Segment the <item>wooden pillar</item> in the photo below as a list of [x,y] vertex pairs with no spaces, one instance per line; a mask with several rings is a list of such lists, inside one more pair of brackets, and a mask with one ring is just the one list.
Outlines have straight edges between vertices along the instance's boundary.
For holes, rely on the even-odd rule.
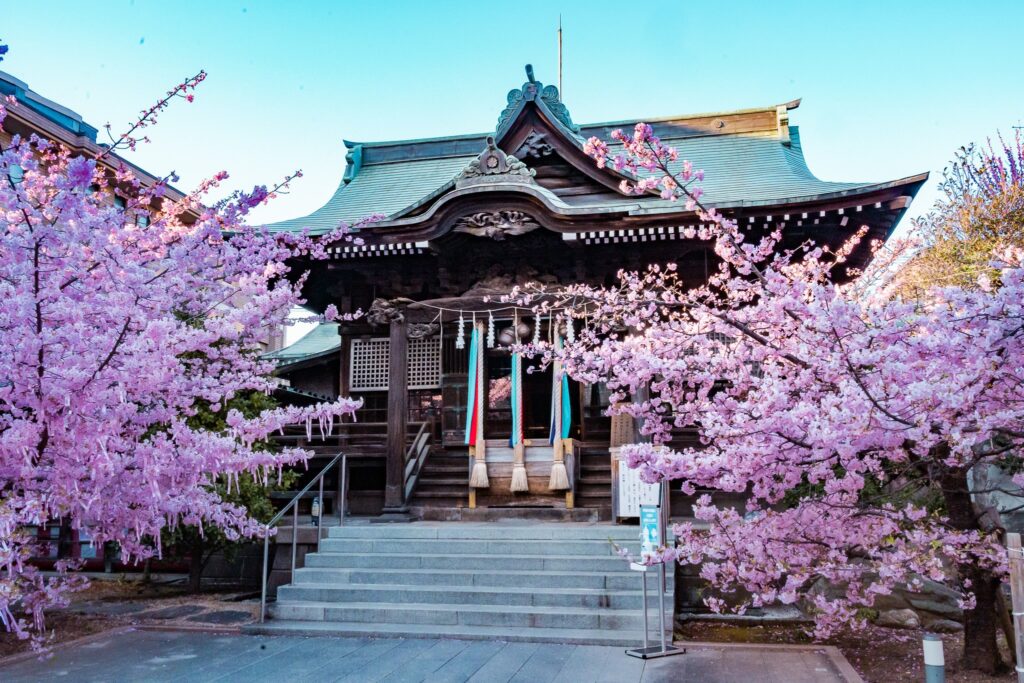
[[[340,341],[339,355],[338,397],[350,397],[351,336],[346,333],[344,324],[339,324],[338,329]],[[342,476],[342,462],[337,466],[334,512],[339,515],[339,520],[343,525],[344,505],[347,485],[346,476]],[[340,444],[342,449],[347,449],[350,442],[342,437]]]
[[407,321],[402,317],[390,322],[389,369],[389,380],[387,418],[386,479],[384,513],[404,511],[404,461],[407,432],[408,395],[407,384],[408,362]]
[[339,349],[339,362],[338,395],[342,397],[346,397],[350,395],[350,382],[351,372],[350,368],[351,358],[351,336],[342,332],[339,325],[340,346]]

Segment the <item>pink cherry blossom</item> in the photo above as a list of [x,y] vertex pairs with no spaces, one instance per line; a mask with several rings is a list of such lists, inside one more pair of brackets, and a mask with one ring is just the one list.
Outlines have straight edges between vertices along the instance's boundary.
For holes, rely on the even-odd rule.
[[[228,177],[220,172],[175,204],[165,199],[166,181],[142,188],[134,174],[107,151],[90,160],[45,139],[16,137],[0,153],[0,180],[17,164],[24,172],[20,182],[0,182],[0,479],[0,623],[23,637],[43,635],[43,610],[66,603],[68,592],[81,586],[70,562],[60,562],[56,576],[44,578],[28,561],[40,550],[27,528],[61,518],[91,535],[94,543],[117,542],[124,560],[135,561],[160,554],[160,530],[179,523],[220,527],[230,539],[263,534],[263,528],[242,509],[223,501],[210,484],[219,476],[231,482],[246,471],[267,482],[287,466],[303,462],[312,454],[296,447],[270,452],[253,444],[289,424],[302,423],[328,433],[338,421],[353,414],[360,403],[346,399],[311,407],[277,409],[248,420],[236,413],[225,415],[230,430],[216,433],[188,424],[204,400],[216,411],[241,391],[274,391],[273,365],[262,357],[263,342],[299,303],[305,277],[289,265],[295,257],[325,258],[324,243],[305,234],[273,235],[245,224],[249,211],[282,187],[260,187],[210,203],[203,200]],[[117,140],[124,147],[134,147],[133,132],[150,125],[173,97],[190,96],[203,74],[176,87]],[[110,177],[136,190],[123,209],[109,201]],[[349,239],[350,227],[342,224],[322,240]],[[29,621],[16,615],[16,607],[29,613]]]
[[[781,231],[754,238],[700,200],[701,171],[676,161],[649,126],[637,125],[632,135],[611,134],[628,158],[619,165],[638,176],[622,182],[624,192],[658,192],[684,198],[702,225],[684,230],[684,237],[709,241],[720,264],[703,286],[687,287],[674,267],[652,267],[644,272],[623,272],[616,287],[572,286],[555,291],[536,286],[515,291],[517,299],[567,311],[582,329],[560,354],[566,371],[584,383],[604,382],[611,391],[611,412],[641,419],[644,442],[623,448],[627,462],[648,482],[668,480],[690,496],[708,490],[746,494],[746,510],[718,507],[707,494],[697,499],[691,520],[677,526],[678,547],[665,550],[663,557],[700,565],[702,578],[727,596],[742,588],[749,597],[732,603],[717,596],[708,603],[716,611],[796,601],[818,580],[829,581],[836,590],[806,595],[820,636],[865,625],[862,609],[899,586],[915,587],[926,577],[960,591],[969,636],[964,647],[995,653],[995,589],[1007,566],[997,527],[977,511],[967,476],[973,467],[1011,458],[1018,465],[1024,432],[1024,251],[1007,247],[992,256],[999,286],[986,278],[978,289],[937,288],[922,300],[906,301],[892,295],[893,266],[903,262],[912,243],[874,244],[875,262],[863,274],[848,268],[847,259],[867,230],[860,227],[837,249],[808,243],[791,252],[780,249]],[[674,429],[695,429],[696,442],[673,448]],[[592,140],[588,152],[600,162],[618,151]],[[1010,493],[1023,496],[1024,476],[1016,475]],[[1010,183],[1021,176],[1007,167],[999,178]],[[554,349],[539,348],[550,359]]]

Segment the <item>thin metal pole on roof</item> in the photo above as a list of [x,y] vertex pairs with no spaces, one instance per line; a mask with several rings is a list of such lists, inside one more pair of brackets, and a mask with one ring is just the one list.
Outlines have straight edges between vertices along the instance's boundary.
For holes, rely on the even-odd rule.
[[561,15],[559,15],[558,34],[558,80],[559,102],[563,101],[564,97],[563,90],[563,80],[562,76],[563,68],[563,50]]

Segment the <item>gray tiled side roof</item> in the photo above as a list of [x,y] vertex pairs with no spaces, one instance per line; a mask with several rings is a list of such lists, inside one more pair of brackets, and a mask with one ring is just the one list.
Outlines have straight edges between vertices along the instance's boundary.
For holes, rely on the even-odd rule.
[[294,343],[277,351],[266,354],[266,358],[278,360],[280,366],[337,350],[340,346],[340,337],[338,333],[338,323],[331,322],[320,324]]
[[25,82],[5,72],[0,71],[0,94],[14,96],[23,104],[50,120],[75,134],[84,136],[93,142],[97,140],[97,129],[84,121],[80,115],[68,108],[44,97],[29,88]]

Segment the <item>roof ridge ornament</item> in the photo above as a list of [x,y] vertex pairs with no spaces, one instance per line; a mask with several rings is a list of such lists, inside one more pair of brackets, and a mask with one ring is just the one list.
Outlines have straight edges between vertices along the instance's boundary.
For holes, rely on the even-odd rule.
[[568,110],[561,101],[557,87],[550,85],[545,86],[535,79],[532,65],[526,64],[526,70],[527,80],[520,89],[512,89],[507,96],[507,105],[499,116],[496,132],[498,135],[512,122],[522,103],[529,101],[536,101],[543,104],[557,120],[573,132],[578,132],[579,128],[572,121]]
[[456,187],[463,187],[470,185],[491,184],[501,182],[533,183],[534,170],[529,168],[521,161],[514,156],[507,154],[497,146],[493,135],[486,138],[487,145],[477,158],[470,162],[456,179]]

